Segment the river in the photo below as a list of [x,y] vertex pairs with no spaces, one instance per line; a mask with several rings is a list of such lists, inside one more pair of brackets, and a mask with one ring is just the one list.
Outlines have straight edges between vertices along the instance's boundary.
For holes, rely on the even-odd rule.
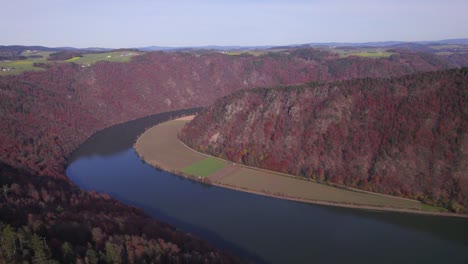
[[155,169],[142,161],[136,154],[132,146],[137,137],[147,128],[181,114],[190,114],[196,110],[187,110],[156,115],[114,126],[97,133],[85,142],[71,157],[66,172],[69,178],[82,188],[107,193],[125,203],[144,209],[148,214],[168,223],[185,232],[193,234],[237,255],[261,263],[464,263],[468,263],[468,219],[417,215],[388,212],[378,212],[316,205],[284,200],[236,191],[192,181],[176,175]]

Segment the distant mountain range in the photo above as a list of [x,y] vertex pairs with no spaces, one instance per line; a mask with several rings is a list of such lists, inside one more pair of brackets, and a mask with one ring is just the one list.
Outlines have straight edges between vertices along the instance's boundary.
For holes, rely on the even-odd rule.
[[[177,51],[192,50],[246,50],[282,48],[301,47],[349,47],[390,47],[394,46],[399,47],[410,47],[416,45],[441,45],[445,44],[460,45],[468,45],[468,38],[461,38],[459,39],[451,39],[431,41],[417,41],[413,42],[401,41],[366,42],[361,43],[341,42],[326,42],[324,43],[316,42],[300,44],[295,44],[279,46],[270,45],[256,46],[219,46],[215,45],[201,46],[172,47],[168,46],[155,46],[137,47],[131,49],[137,49],[143,51],[172,51],[179,50]],[[13,51],[21,52],[25,50],[52,51],[77,50],[85,52],[104,52],[114,50],[110,48],[91,47],[87,48],[61,47],[28,46],[18,45],[0,45],[0,52]]]
[[318,42],[299,44],[295,44],[279,46],[269,45],[271,46],[195,46],[178,47],[158,46],[151,46],[135,48],[144,51],[160,51],[177,50],[196,49],[219,50],[239,50],[262,49],[268,49],[282,47],[286,48],[289,47],[310,46],[337,47],[347,46],[356,47],[386,47],[407,44],[417,44],[426,45],[430,44],[434,45],[441,44],[453,44],[464,45],[468,44],[468,38],[463,38],[459,39],[451,39],[432,41],[417,41],[413,42],[401,41],[394,41],[372,42],[357,43],[345,42]]
[[23,51],[27,50],[46,51],[56,52],[63,51],[68,51],[72,50],[75,51],[96,52],[104,52],[109,51],[114,49],[104,48],[93,47],[85,48],[63,47],[55,47],[35,46],[13,45],[0,45],[0,52],[16,52],[20,53]]
[[468,39],[466,38],[464,39],[452,39],[432,41],[417,41],[413,42],[401,41],[393,41],[375,42],[353,43],[341,43],[337,42],[321,43],[310,43],[307,45],[314,46],[342,46],[365,47],[385,47],[406,44],[419,44],[426,45],[430,44],[434,45],[441,44],[454,44],[463,45],[468,44]]

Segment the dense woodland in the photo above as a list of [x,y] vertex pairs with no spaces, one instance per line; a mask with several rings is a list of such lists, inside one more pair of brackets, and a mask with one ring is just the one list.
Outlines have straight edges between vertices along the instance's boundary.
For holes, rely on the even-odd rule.
[[83,191],[64,180],[49,177],[31,176],[28,172],[16,169],[0,162],[0,184],[1,188],[0,207],[0,263],[21,263],[21,260],[27,260],[33,263],[49,263],[52,259],[60,263],[128,263],[237,263],[238,260],[213,248],[197,238],[180,232],[166,224],[152,219],[136,208],[124,205],[106,194]]
[[360,188],[365,190],[418,199],[426,203],[442,206],[456,212],[466,212],[468,192],[468,139],[466,135],[468,123],[468,67],[458,70],[440,71],[386,79],[362,79],[322,84],[314,83],[298,86],[285,86],[269,89],[258,89],[244,90],[223,98],[202,112],[184,128],[179,137],[188,145],[198,150],[236,162],[281,172],[298,175],[322,182],[326,182]]
[[[211,105],[216,99],[242,89],[280,85],[289,85],[315,81],[343,80],[366,77],[394,77],[419,72],[425,72],[458,67],[468,65],[468,54],[441,56],[417,52],[402,51],[388,58],[373,59],[356,57],[342,58],[335,54],[312,49],[299,49],[283,53],[271,53],[259,56],[247,55],[231,56],[218,53],[198,54],[153,52],[134,57],[129,63],[99,62],[86,68],[73,63],[52,63],[44,71],[23,73],[19,75],[0,77],[0,161],[12,174],[6,188],[9,188],[23,177],[25,182],[33,184],[38,193],[54,193],[56,188],[74,189],[79,195],[94,197],[90,194],[77,190],[63,173],[69,154],[95,132],[109,126],[153,114],[179,109]],[[44,239],[50,249],[56,248],[49,225],[44,224],[40,230],[35,230],[32,222],[17,219],[2,212],[0,221],[5,225],[11,225],[15,233],[25,225]],[[91,203],[72,202],[73,199],[64,199],[60,206],[68,211],[76,208],[86,209]],[[21,196],[27,192],[22,190],[19,195],[10,195],[8,199],[1,199],[1,210],[22,201]],[[21,209],[23,213],[39,214],[37,207],[26,205]],[[80,243],[71,244],[82,260],[85,256]],[[91,243],[91,247],[97,254],[106,252]],[[128,208],[113,200],[110,210],[114,207]],[[103,212],[103,217],[109,217],[110,222],[118,220]],[[59,181],[54,185],[48,185],[47,181]],[[62,261],[56,253],[51,253],[54,258]],[[114,236],[112,229],[105,234]],[[49,221],[37,216],[45,223]],[[124,229],[120,234],[126,234]]]
[[51,53],[47,59],[49,61],[63,61],[71,59],[75,57],[82,57],[82,53],[78,51],[60,51],[62,52]]
[[[215,53],[200,56],[186,53],[171,53],[155,52],[136,57],[128,63],[99,62],[92,66],[83,68],[76,64],[70,63],[53,64],[44,72],[27,72],[19,75],[0,78],[0,111],[2,118],[0,125],[0,160],[14,167],[25,168],[41,175],[64,177],[63,171],[68,155],[96,131],[112,125],[152,114],[178,109],[210,105],[218,98],[246,88],[272,86],[282,84],[297,84],[312,81],[342,80],[363,77],[384,77],[399,76],[416,72],[458,67],[459,63],[453,63],[451,58],[422,53],[402,53],[389,58],[371,59],[357,57],[341,58],[334,54],[311,49],[300,49],[287,54],[275,53],[256,57],[251,55],[231,56]],[[468,66],[468,54],[465,59]]]

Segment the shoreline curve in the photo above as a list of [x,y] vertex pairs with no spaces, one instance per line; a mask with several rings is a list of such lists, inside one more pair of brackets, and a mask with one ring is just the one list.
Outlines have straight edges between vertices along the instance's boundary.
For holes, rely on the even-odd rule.
[[[422,204],[418,201],[405,198],[369,192],[345,187],[345,186],[338,188],[297,178],[297,176],[283,174],[266,170],[259,168],[251,167],[214,157],[204,153],[201,153],[189,147],[179,140],[177,136],[178,132],[188,121],[192,120],[194,116],[192,115],[164,122],[150,128],[138,137],[133,146],[136,153],[142,161],[154,167],[189,179],[224,188],[281,199],[320,205],[348,208],[374,211],[404,213],[437,216],[468,218],[468,215],[458,214],[446,212],[426,211],[421,209]],[[260,172],[262,177],[276,177],[275,179],[286,179],[297,182],[301,185],[308,184],[315,184],[329,192],[333,190],[336,191],[341,191],[340,195],[346,195],[345,192],[357,194],[375,198],[387,199],[386,203],[395,201],[399,204],[404,203],[401,207],[396,207],[371,204],[359,204],[343,201],[340,202],[327,200],[305,198],[291,195],[291,192],[284,188],[282,192],[272,192],[267,189],[250,188],[237,184],[232,184],[234,178],[238,177],[242,178],[241,173],[231,173],[230,179],[213,179],[216,172],[204,177],[189,174],[184,172],[183,169],[203,159],[216,159],[225,162],[225,166],[235,170],[248,170],[250,174],[249,177],[256,172]],[[228,169],[223,168],[221,171],[225,170],[229,173]],[[269,176],[262,175],[267,173]],[[419,208],[413,207],[419,205]]]

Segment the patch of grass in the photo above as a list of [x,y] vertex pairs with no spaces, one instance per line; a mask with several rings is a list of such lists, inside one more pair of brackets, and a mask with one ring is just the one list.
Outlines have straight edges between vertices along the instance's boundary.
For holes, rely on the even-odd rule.
[[437,212],[449,212],[446,208],[434,206],[429,205],[425,204],[421,204],[421,209],[422,211]]
[[46,60],[48,58],[50,54],[51,54],[56,52],[50,51],[34,51],[30,50],[28,51],[24,51],[19,55],[26,56],[41,56],[44,58],[37,58],[35,59],[39,59]]
[[29,58],[25,60],[7,61],[0,61],[0,67],[7,69],[11,69],[7,71],[0,71],[0,75],[10,75],[19,74],[25,71],[38,71],[45,70],[42,68],[32,66],[35,63],[43,62],[47,62],[47,59],[52,52],[25,51],[20,54],[23,56],[32,56],[34,55],[43,57],[39,58]]
[[356,56],[370,58],[385,58],[390,56],[394,53],[388,52],[360,52],[356,53],[351,53],[346,56]]
[[[25,51],[20,54],[23,56],[43,56],[40,58],[29,58],[24,60],[10,61],[0,61],[0,66],[9,70],[0,70],[0,75],[10,75],[19,74],[25,71],[36,71],[45,70],[42,68],[32,66],[35,63],[65,63],[62,61],[57,61],[51,62],[46,60],[52,52],[30,51]],[[115,52],[95,53],[85,54],[81,57],[74,57],[65,61],[66,62],[71,62],[79,64],[88,65],[94,64],[99,61],[122,62],[128,62],[132,57],[142,54],[134,51],[113,51]]]
[[200,177],[204,177],[208,176],[217,171],[223,168],[226,164],[227,163],[223,161],[218,159],[212,158],[206,158],[191,165],[183,169],[182,172],[187,174],[196,176]]
[[206,178],[220,184],[242,190],[246,190],[281,197],[290,197],[303,199],[307,201],[325,201],[337,203],[406,209],[422,210],[420,201],[410,200],[376,194],[336,188],[311,181],[289,177],[277,173],[254,168],[250,168],[204,155],[190,149],[177,139],[177,135],[187,121],[172,120],[158,125],[146,131],[138,140],[135,147],[140,156],[150,164],[159,168],[176,173],[181,172],[189,175]]
[[37,71],[44,70],[43,68],[35,67],[32,65],[37,61],[27,60],[24,60],[20,61],[11,61],[3,62],[5,61],[0,62],[0,67],[2,67],[10,70],[4,71],[0,71],[0,75],[10,75],[17,74],[21,73],[25,71]]
[[387,52],[386,49],[372,47],[350,48],[343,47],[339,47],[335,48],[329,48],[325,50],[338,54],[341,58],[345,58],[351,56],[356,56],[368,58],[385,58],[390,56],[395,53],[389,52]]
[[76,61],[80,59],[80,57],[74,57],[65,61],[68,62],[72,62]]
[[139,53],[138,52],[124,51],[114,51],[116,52],[97,53],[85,54],[81,57],[76,57],[69,60],[67,61],[73,60],[73,62],[80,64],[93,64],[99,61],[121,62],[128,62],[133,57],[139,55]]
[[453,54],[453,52],[435,52],[436,55],[447,56]]
[[266,52],[265,51],[261,51],[243,50],[237,50],[233,51],[227,51],[225,54],[233,56],[239,56],[237,55],[247,54],[255,56],[258,56],[266,54]]

